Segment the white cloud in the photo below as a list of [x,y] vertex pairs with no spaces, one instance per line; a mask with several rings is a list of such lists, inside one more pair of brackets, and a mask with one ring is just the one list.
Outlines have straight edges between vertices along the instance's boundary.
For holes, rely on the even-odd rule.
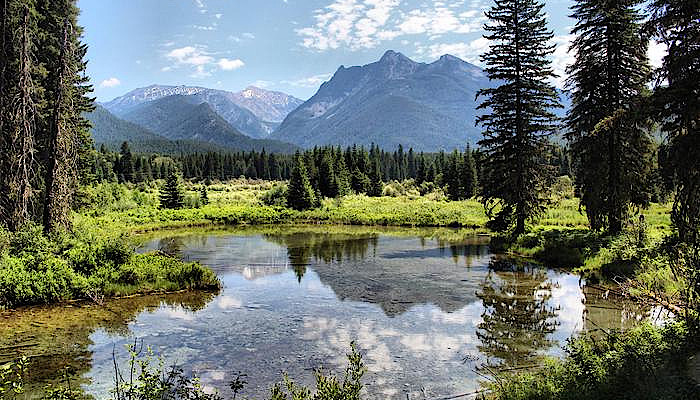
[[488,50],[489,46],[489,41],[482,37],[469,42],[446,43],[442,43],[425,46],[418,46],[417,51],[418,55],[433,60],[445,54],[449,54],[457,57],[476,65],[481,65],[480,56]]
[[115,87],[121,85],[121,81],[117,78],[116,77],[112,77],[102,81],[99,86],[102,88],[110,88]]
[[558,75],[558,77],[554,79],[554,83],[557,87],[562,88],[564,87],[567,76],[566,70],[568,66],[574,63],[575,59],[575,55],[569,51],[571,44],[575,37],[574,35],[562,35],[554,37],[553,42],[556,46],[555,51],[552,57],[552,66],[554,73]]
[[221,69],[225,71],[229,71],[241,68],[246,64],[241,60],[239,59],[232,60],[225,58],[221,58],[217,63],[217,64]]
[[185,47],[174,49],[167,53],[166,57],[171,59],[180,64],[199,66],[205,65],[211,63],[214,59],[201,49],[196,48],[192,46],[185,46]]
[[323,74],[320,74],[308,77],[295,80],[285,80],[280,83],[285,84],[292,86],[299,87],[306,87],[317,88],[323,83],[330,79],[332,75],[331,73],[327,73]]
[[216,15],[215,13],[215,18],[217,19],[221,19],[223,15],[224,14],[218,13]]
[[193,46],[184,46],[186,47],[177,48],[170,51],[164,56],[168,59],[175,63],[160,70],[166,72],[178,67],[193,67],[192,77],[197,78],[202,78],[211,76],[213,72],[217,67],[221,70],[226,71],[231,71],[242,67],[246,64],[242,60],[238,59],[219,58],[218,60],[202,46],[197,47]]
[[337,0],[322,9],[315,10],[315,25],[296,30],[297,34],[302,38],[302,46],[321,51],[346,47],[352,50],[375,47],[382,42],[404,36],[415,35],[428,35],[430,39],[436,39],[447,33],[470,33],[480,30],[484,21],[483,6],[479,0],[474,0],[469,3],[470,10],[460,12],[460,8],[465,6],[466,0],[459,0],[448,3],[435,0],[424,4],[419,8],[403,11],[399,8],[400,0]]
[[664,57],[668,54],[668,47],[664,43],[660,43],[656,41],[653,41],[649,44],[648,55],[650,63],[653,67],[658,68],[662,66]]
[[271,87],[274,83],[274,82],[263,80],[258,80],[254,82],[249,86],[252,86],[260,88],[266,88]]

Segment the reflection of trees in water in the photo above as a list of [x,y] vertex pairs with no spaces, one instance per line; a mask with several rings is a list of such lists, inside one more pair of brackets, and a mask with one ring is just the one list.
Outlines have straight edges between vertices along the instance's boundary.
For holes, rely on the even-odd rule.
[[163,238],[158,241],[158,250],[163,253],[173,257],[180,257],[181,253],[185,246],[184,241],[182,237],[169,237],[167,238]]
[[44,387],[46,383],[54,383],[63,378],[63,371],[68,370],[72,381],[82,384],[81,376],[92,368],[92,352],[88,349],[91,344],[90,335],[101,328],[110,334],[125,336],[129,334],[129,324],[141,313],[148,310],[154,310],[162,306],[181,307],[188,311],[197,311],[203,309],[217,294],[209,292],[186,292],[171,295],[153,296],[145,296],[116,300],[107,300],[104,305],[86,304],[79,306],[34,307],[0,316],[4,323],[0,327],[0,349],[11,349],[0,354],[0,365],[25,356],[29,357],[28,370],[32,372],[27,378],[27,389],[31,398],[34,391]]
[[499,359],[496,365],[508,368],[534,364],[537,360],[539,352],[550,347],[553,343],[549,336],[558,326],[557,309],[547,304],[552,295],[552,283],[548,280],[546,270],[529,265],[518,265],[509,260],[493,259],[490,265],[490,269],[477,296],[483,303],[485,309],[482,315],[483,322],[479,324],[476,334],[481,342],[479,350],[489,358],[489,364],[495,364],[491,358]]
[[295,233],[287,235],[264,235],[267,240],[285,246],[287,250],[289,261],[300,281],[306,271],[306,267],[311,263],[312,259],[326,263],[336,262],[340,263],[344,260],[361,260],[366,258],[370,247],[376,252],[378,241],[378,235],[366,236],[335,234],[305,233]]

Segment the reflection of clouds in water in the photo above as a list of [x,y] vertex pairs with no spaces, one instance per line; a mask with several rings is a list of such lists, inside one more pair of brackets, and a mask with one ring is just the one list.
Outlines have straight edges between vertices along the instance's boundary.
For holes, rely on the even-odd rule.
[[232,296],[223,295],[216,299],[216,304],[220,309],[224,309],[241,308],[243,304],[242,300],[239,299]]
[[431,320],[435,323],[447,324],[468,325],[475,328],[483,321],[482,317],[483,307],[480,302],[473,302],[465,307],[461,310],[453,312],[443,312],[437,309],[431,310]]
[[160,310],[160,313],[169,318],[187,321],[193,321],[195,318],[195,312],[185,310],[184,308],[177,306],[179,307],[165,307]]
[[548,305],[559,310],[557,314],[557,320],[560,324],[554,334],[554,339],[562,342],[583,328],[583,322],[582,317],[585,311],[584,296],[578,284],[579,277],[573,275],[555,274],[550,274],[549,278],[552,282],[551,295]]

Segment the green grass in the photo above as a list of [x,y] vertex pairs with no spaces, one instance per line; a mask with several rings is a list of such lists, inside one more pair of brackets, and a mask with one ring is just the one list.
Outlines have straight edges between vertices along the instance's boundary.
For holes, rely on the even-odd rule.
[[45,304],[77,299],[99,300],[104,297],[108,297],[192,289],[219,289],[219,280],[211,270],[197,263],[188,263],[158,254],[135,254],[128,237],[109,230],[99,230],[88,224],[78,223],[72,231],[46,236],[38,226],[29,226],[15,233],[0,232],[0,308],[11,308],[28,305]]

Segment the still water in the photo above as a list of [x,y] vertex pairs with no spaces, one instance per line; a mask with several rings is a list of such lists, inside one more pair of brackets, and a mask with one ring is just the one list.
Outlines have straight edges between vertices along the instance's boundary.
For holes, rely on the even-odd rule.
[[649,310],[608,296],[602,290],[585,285],[578,276],[490,254],[487,238],[446,230],[375,229],[346,227],[300,227],[296,226],[183,232],[145,239],[141,251],[161,251],[210,266],[225,284],[220,293],[201,293],[135,298],[92,305],[34,308],[0,315],[0,345],[8,354],[0,354],[0,362],[18,355],[30,355],[35,373],[30,379],[36,384],[57,379],[65,367],[84,390],[98,398],[107,398],[113,382],[113,352],[123,361],[126,357],[125,345],[137,338],[167,360],[197,374],[207,387],[228,396],[227,383],[237,371],[248,374],[246,395],[260,399],[285,372],[300,383],[313,384],[313,370],[322,367],[327,371],[342,372],[351,341],[356,341],[368,369],[365,380],[368,398],[431,398],[478,390],[486,364],[490,368],[513,369],[537,367],[547,355],[561,355],[566,339],[581,331],[600,329],[624,329],[649,316]]

